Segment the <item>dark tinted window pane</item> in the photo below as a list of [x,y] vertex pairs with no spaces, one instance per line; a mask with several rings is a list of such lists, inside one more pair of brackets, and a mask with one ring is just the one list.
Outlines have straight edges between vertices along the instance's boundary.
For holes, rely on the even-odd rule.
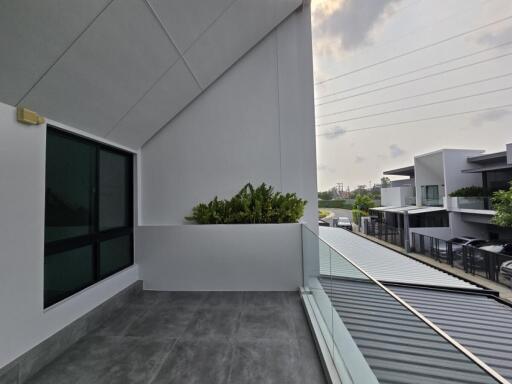
[[100,230],[105,230],[129,225],[129,211],[132,207],[128,205],[129,195],[129,191],[128,186],[129,182],[128,178],[131,158],[125,155],[103,150],[101,149],[99,163],[99,224]]
[[87,246],[55,254],[45,256],[44,274],[45,296],[45,306],[50,305],[64,298],[93,283],[94,281],[93,246]]
[[103,277],[132,264],[131,259],[131,236],[125,236],[104,241],[100,244],[100,277]]
[[95,148],[90,145],[48,130],[46,158],[46,200],[45,223],[45,241],[48,242],[88,234],[91,230],[92,191],[94,175]]

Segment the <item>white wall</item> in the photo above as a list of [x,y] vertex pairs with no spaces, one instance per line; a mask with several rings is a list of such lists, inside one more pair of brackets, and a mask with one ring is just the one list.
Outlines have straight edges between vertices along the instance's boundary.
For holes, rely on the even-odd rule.
[[482,153],[482,150],[470,150],[446,149],[443,152],[444,179],[446,196],[452,192],[463,187],[476,186],[482,186],[482,177],[480,173],[461,173],[462,170],[473,168],[475,166],[468,163],[467,158],[471,156],[475,156]]
[[469,222],[464,220],[464,215],[460,213],[454,212],[449,212],[450,227],[451,227],[453,236],[471,236],[476,238],[487,239],[488,237],[488,226],[487,226],[489,218],[481,215],[487,223],[475,223]]
[[442,197],[443,193],[444,176],[443,171],[443,160],[442,151],[437,151],[432,153],[416,156],[414,160],[415,174],[416,200],[416,204],[421,207],[422,203],[422,191],[421,186],[432,185],[438,185],[440,197]]
[[[414,227],[409,229],[409,233],[416,233],[425,235],[445,240],[449,240],[450,238],[454,237],[450,227]],[[410,234],[410,240],[412,237]]]
[[0,103],[0,245],[0,368],[106,300],[138,279],[137,267],[130,268],[106,280],[75,295],[43,312],[44,225],[45,177],[45,145],[46,131],[45,126],[28,126],[17,123],[15,119],[15,108]]
[[312,70],[309,9],[293,14],[256,46],[154,137],[144,145],[141,151],[142,182],[140,216],[140,225],[171,225],[183,223],[183,219],[197,203],[210,200],[216,195],[223,198],[233,196],[247,181],[256,184],[264,182],[273,186],[278,190],[296,193],[309,201],[305,216],[306,222],[317,223],[316,168]]
[[201,225],[145,226],[138,227],[136,233],[136,250],[141,277],[146,290],[181,291],[288,291],[297,290],[303,283],[302,268],[301,228],[300,224],[258,224],[254,225]]
[[381,205],[384,206],[396,206],[394,207],[406,206],[406,198],[414,196],[414,187],[390,187],[386,188],[381,188]]

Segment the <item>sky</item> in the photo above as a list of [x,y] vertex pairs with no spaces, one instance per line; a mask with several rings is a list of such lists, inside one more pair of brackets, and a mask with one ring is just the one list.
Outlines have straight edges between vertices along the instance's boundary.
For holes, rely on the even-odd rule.
[[[317,147],[318,190],[326,190],[340,182],[354,190],[359,185],[379,182],[383,171],[413,164],[413,156],[443,148],[481,149],[489,152],[504,151],[506,143],[512,143],[512,0],[311,0]],[[433,119],[443,115],[453,115]]]

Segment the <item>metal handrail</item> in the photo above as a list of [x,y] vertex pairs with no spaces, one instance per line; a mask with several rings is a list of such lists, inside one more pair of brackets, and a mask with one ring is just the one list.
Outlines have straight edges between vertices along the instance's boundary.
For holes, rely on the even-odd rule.
[[377,280],[357,264],[337,250],[336,248],[327,241],[323,239],[305,225],[301,224],[307,229],[316,236],[319,240],[323,242],[332,250],[341,257],[348,261],[353,266],[392,297],[404,307],[408,310],[447,341],[479,367],[486,373],[501,384],[512,384],[475,355],[469,350],[462,345],[431,321],[417,310]]

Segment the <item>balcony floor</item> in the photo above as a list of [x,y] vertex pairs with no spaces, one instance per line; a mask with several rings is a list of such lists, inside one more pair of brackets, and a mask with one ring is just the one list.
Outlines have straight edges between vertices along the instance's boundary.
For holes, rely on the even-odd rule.
[[154,384],[187,383],[325,383],[324,376],[298,293],[262,292],[183,292],[179,293],[143,291],[139,297],[99,328],[82,339],[32,378],[28,383],[53,384],[149,383]]

